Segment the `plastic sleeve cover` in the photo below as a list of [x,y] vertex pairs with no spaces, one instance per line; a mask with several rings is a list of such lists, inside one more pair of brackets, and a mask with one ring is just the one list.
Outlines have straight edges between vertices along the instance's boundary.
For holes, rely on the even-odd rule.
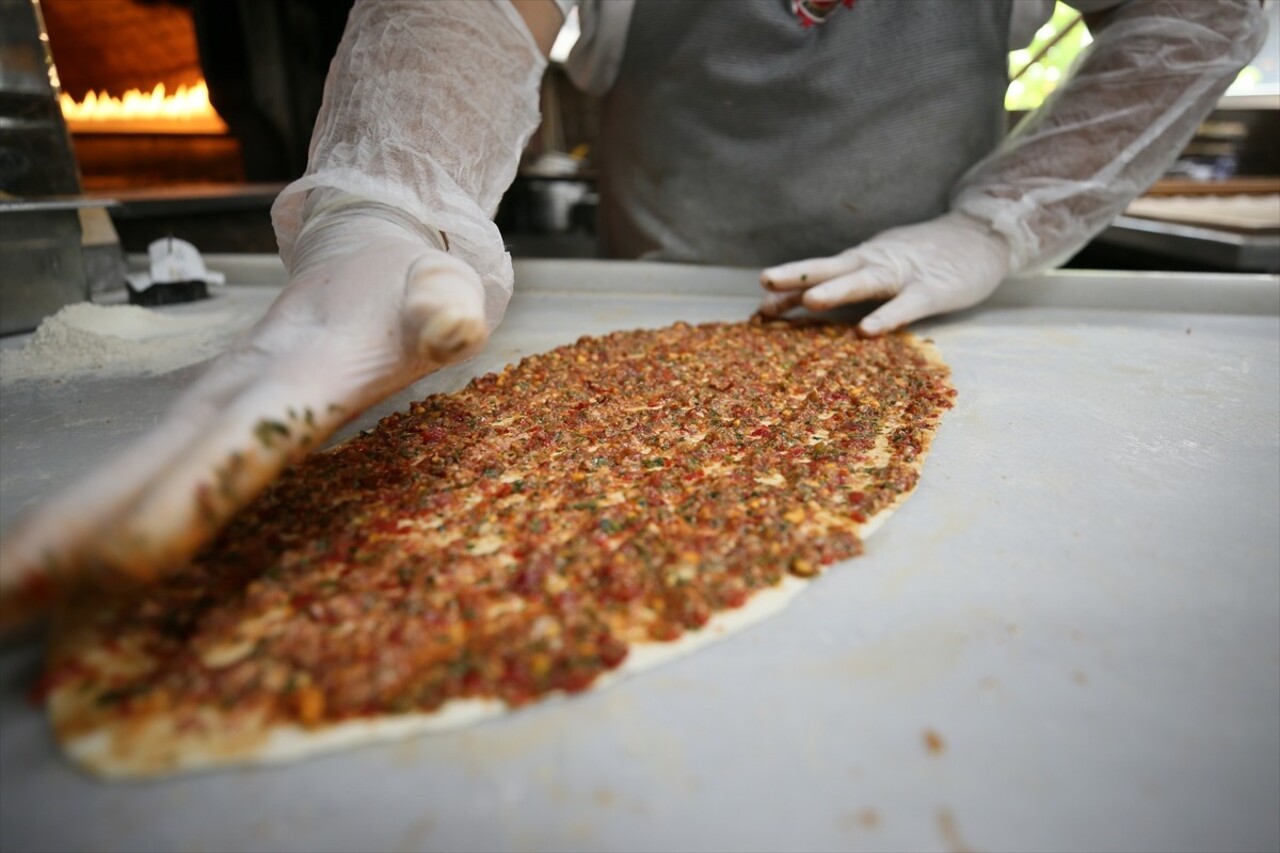
[[989,224],[1011,247],[1011,273],[1042,270],[1067,260],[1168,169],[1241,69],[1259,52],[1267,30],[1258,0],[1130,0],[1110,13],[1066,80],[1040,108],[1025,118],[993,154],[977,164],[962,178],[952,196],[952,207]]
[[515,177],[519,158],[539,119],[539,86],[546,62],[521,17],[508,0],[423,2],[419,0],[357,0],[326,80],[324,97],[312,138],[307,172],[283,190],[271,213],[285,269],[293,270],[298,238],[309,214],[338,200],[342,206],[363,204],[393,209],[428,233],[439,232],[451,253],[471,264],[485,285],[486,319],[491,328],[500,321],[512,289],[512,263],[492,218],[502,195]]

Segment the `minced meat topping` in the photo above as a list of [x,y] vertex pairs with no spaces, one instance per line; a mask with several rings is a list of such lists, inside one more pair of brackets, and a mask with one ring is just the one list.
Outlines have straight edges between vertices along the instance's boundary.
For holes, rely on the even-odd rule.
[[94,691],[104,713],[182,712],[211,707],[265,711],[274,720],[314,725],[367,715],[432,710],[453,698],[496,698],[516,707],[551,691],[579,691],[625,660],[631,643],[673,640],[791,573],[804,577],[860,552],[859,526],[913,488],[932,432],[953,397],[945,367],[928,360],[908,335],[861,341],[848,326],[757,321],[741,324],[684,325],[587,338],[479,378],[458,393],[433,395],[329,452],[311,455],[245,509],[195,561],[158,584],[91,611],[102,644],[127,650],[142,665],[96,677],[88,660],[55,655],[49,676],[67,675]]

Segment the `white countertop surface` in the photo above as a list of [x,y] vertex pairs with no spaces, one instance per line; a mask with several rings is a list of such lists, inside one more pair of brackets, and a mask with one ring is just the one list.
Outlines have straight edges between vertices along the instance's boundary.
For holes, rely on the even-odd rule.
[[[1280,842],[1280,285],[1274,277],[1062,273],[1011,283],[983,308],[921,326],[953,368],[958,402],[944,420],[916,495],[869,542],[865,556],[830,569],[784,613],[734,638],[599,693],[549,701],[466,731],[356,749],[284,767],[226,771],[145,784],[105,784],[85,777],[59,756],[42,713],[22,698],[39,668],[35,643],[0,648],[0,848],[7,850],[633,850],[1085,850],[1118,849],[1276,850]],[[530,353],[611,329],[747,317],[757,301],[754,271],[597,262],[517,262],[517,293],[505,322],[481,357],[424,380],[351,427]],[[0,526],[155,421],[167,398],[200,368],[190,367],[158,376],[1,383],[0,393]],[[167,310],[262,311],[280,282],[274,261],[229,257],[209,260],[234,282],[206,305]]]

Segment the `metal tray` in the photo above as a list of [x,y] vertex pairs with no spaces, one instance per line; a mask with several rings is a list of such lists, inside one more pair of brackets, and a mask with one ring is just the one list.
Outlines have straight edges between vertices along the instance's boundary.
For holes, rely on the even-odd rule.
[[[917,494],[868,544],[866,556],[833,567],[787,611],[739,636],[597,694],[553,700],[470,730],[354,750],[284,767],[228,771],[145,784],[109,785],[86,778],[59,757],[42,714],[22,698],[40,660],[34,644],[0,650],[0,848],[18,850],[339,850],[1194,849],[1273,850],[1280,846],[1280,331],[1280,283],[1273,277],[1058,273],[1009,283],[982,308],[921,325],[953,367],[958,403],[945,419]],[[540,261],[517,263],[517,297],[484,355],[421,382],[354,425],[530,353],[611,329],[745,318],[757,303],[754,271],[639,264]],[[0,521],[7,524],[28,505],[154,422],[167,398],[196,372],[189,368],[157,378],[0,384]],[[219,299],[262,310],[281,280],[274,260],[210,258],[235,283]]]

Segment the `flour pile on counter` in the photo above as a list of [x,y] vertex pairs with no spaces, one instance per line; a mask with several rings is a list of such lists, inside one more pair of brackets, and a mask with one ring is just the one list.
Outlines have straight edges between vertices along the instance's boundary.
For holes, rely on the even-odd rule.
[[162,374],[218,355],[247,322],[227,311],[197,315],[174,315],[131,305],[104,306],[85,302],[67,306],[43,321],[34,334],[20,349],[0,349],[0,384],[20,380],[44,380],[84,374],[101,377]]

